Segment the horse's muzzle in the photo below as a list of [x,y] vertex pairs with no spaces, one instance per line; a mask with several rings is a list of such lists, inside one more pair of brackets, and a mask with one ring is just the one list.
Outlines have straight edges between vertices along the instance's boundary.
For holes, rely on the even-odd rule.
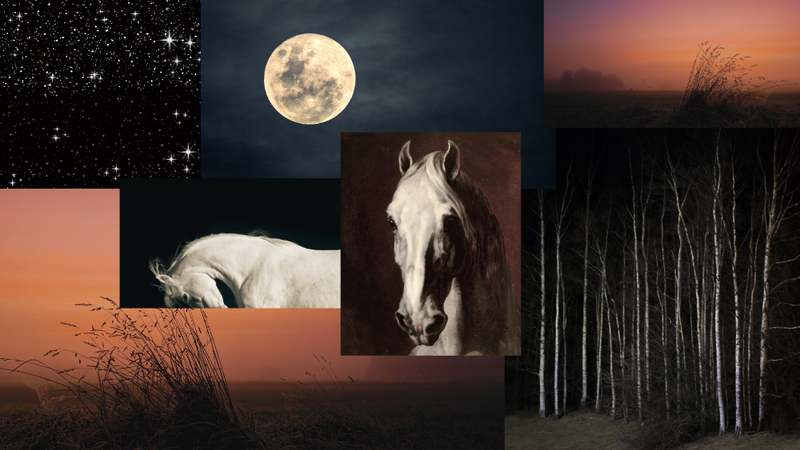
[[414,322],[407,314],[397,311],[395,315],[396,320],[400,328],[405,331],[416,345],[432,345],[437,341],[439,336],[446,326],[448,319],[447,315],[441,312],[436,312],[432,315],[428,315],[424,309],[418,314]]

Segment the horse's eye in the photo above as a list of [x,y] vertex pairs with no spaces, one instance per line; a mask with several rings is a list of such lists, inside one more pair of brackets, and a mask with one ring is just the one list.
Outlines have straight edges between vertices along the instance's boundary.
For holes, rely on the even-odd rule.
[[389,225],[392,230],[396,230],[397,227],[395,222],[394,221],[390,216],[387,220]]
[[458,221],[457,217],[453,216],[446,216],[443,221],[443,227],[447,232],[451,232],[454,230],[458,223]]

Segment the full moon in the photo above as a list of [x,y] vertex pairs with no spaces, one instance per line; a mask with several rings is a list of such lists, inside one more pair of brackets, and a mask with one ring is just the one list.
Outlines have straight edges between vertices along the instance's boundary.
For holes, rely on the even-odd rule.
[[278,112],[288,119],[301,124],[316,124],[328,121],[340,114],[348,104],[353,95],[355,84],[355,68],[346,50],[334,40],[322,35],[314,34],[301,34],[287,40],[275,49],[267,62],[264,75],[264,85],[269,101]]

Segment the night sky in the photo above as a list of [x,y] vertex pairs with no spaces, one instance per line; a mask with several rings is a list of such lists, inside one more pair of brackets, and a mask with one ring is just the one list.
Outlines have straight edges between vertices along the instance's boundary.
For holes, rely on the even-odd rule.
[[129,1],[124,2],[76,1],[51,6],[28,1],[5,3],[0,21],[0,127],[3,155],[0,165],[0,182],[3,187],[24,188],[69,187],[119,187],[119,178],[130,177],[142,178],[199,177],[200,20],[198,0],[173,0],[165,2]]
[[[522,182],[524,188],[551,188],[555,186],[555,132],[542,129],[541,95],[542,77],[541,65],[542,33],[537,23],[541,23],[542,8],[534,2],[521,1],[494,3],[471,1],[424,2],[318,1],[278,1],[235,0],[203,3],[203,34],[206,52],[203,69],[202,141],[203,177],[338,177],[340,173],[339,132],[387,132],[498,131],[522,133]],[[273,50],[287,39],[302,33],[318,33],[332,38],[347,50],[356,68],[355,94],[343,112],[332,120],[318,125],[301,125],[284,118],[269,104],[263,83],[265,65]]]

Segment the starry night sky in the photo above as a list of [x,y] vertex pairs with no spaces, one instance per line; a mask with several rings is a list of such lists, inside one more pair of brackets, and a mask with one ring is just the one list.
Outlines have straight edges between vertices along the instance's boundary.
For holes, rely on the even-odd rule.
[[[542,127],[542,7],[535,2],[429,1],[377,2],[364,0],[314,1],[290,1],[231,0],[223,2],[206,2],[202,5],[204,46],[202,123],[203,177],[340,177],[340,132],[412,132],[485,131],[522,133],[522,188],[555,188],[555,132]],[[265,65],[273,50],[286,40],[301,33],[318,33],[332,38],[347,50],[356,68],[356,88],[351,102],[339,116],[320,125],[301,125],[284,118],[270,105],[263,83]]]
[[0,164],[0,186],[8,188],[87,187],[119,187],[119,178],[131,177],[142,178],[199,177],[200,15],[199,0],[168,0],[164,2],[133,1],[119,2],[84,1],[66,2],[53,5],[29,1],[5,3],[0,21],[0,143],[3,155]]

